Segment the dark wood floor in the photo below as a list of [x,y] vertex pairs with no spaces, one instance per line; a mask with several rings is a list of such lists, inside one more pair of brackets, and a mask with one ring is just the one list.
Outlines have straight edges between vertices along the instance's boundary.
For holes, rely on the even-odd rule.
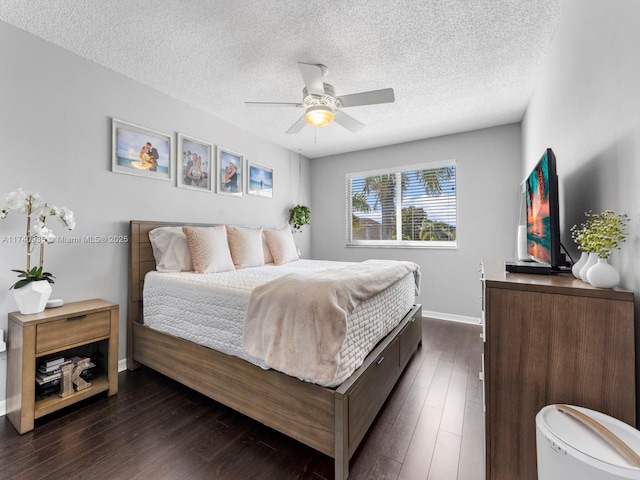
[[[0,418],[0,478],[5,479],[219,479],[330,479],[334,477],[332,459],[239,414],[144,367],[136,372],[120,372],[120,392],[114,397],[99,396],[37,421],[35,430],[20,437],[6,418]],[[478,379],[482,346],[479,327],[426,319],[423,323],[423,344],[412,360],[350,463],[350,479],[463,479],[478,480],[483,478],[483,432],[481,383]]]

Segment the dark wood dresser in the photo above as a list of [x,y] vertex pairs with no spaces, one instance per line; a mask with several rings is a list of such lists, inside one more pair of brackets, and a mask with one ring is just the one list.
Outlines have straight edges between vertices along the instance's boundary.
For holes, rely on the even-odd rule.
[[582,406],[605,413],[631,425],[636,426],[635,351],[634,342],[634,293],[618,289],[598,289],[567,274],[555,275],[514,274],[505,272],[504,261],[483,261],[482,270],[484,341],[483,371],[485,399],[486,456],[486,480],[537,480],[535,415],[546,405],[560,403]]

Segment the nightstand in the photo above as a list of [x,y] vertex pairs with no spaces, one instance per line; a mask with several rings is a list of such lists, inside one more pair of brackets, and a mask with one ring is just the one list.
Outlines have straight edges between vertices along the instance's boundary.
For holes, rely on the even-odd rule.
[[[15,312],[9,314],[8,338],[7,403],[7,416],[20,434],[33,430],[36,419],[102,392],[107,392],[110,397],[118,392],[118,340],[119,306],[100,299],[70,303],[35,314],[25,315]],[[91,381],[91,386],[63,398],[55,394],[40,398],[36,397],[35,378],[37,366],[48,359],[62,356],[69,357],[75,355],[91,357],[97,365],[97,375]]]

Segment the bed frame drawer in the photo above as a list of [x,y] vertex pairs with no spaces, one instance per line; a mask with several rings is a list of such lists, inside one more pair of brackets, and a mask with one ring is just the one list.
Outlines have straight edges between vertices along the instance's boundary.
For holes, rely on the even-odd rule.
[[74,316],[51,322],[37,325],[36,330],[36,354],[40,354],[90,342],[94,340],[98,340],[108,338],[110,334],[110,321],[111,315],[110,311],[103,311],[74,317]]
[[349,420],[349,450],[355,450],[364,436],[373,420],[384,403],[400,375],[399,357],[400,347],[397,337],[376,357],[374,368],[370,368],[363,374],[358,383],[349,395],[349,409],[350,413]]
[[403,369],[407,364],[416,350],[422,339],[422,328],[421,315],[417,318],[412,318],[410,322],[406,325],[400,334],[399,338],[400,346],[399,358],[400,360],[400,368]]

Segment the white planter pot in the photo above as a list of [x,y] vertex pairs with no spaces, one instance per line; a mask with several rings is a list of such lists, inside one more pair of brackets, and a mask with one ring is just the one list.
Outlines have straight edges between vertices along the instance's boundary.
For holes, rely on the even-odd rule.
[[584,265],[587,261],[589,254],[588,252],[582,252],[579,260],[574,264],[572,268],[572,272],[575,278],[580,279],[580,271]]
[[30,314],[42,312],[45,308],[51,294],[52,290],[49,282],[45,280],[35,282],[31,282],[22,287],[17,289],[13,289],[13,295],[19,309],[22,314]]
[[601,259],[599,258],[596,264],[592,267],[591,267],[587,273],[587,280],[592,285],[599,288],[612,288],[618,285],[620,281],[620,276],[617,270],[612,265],[608,263],[607,259]]
[[588,282],[587,277],[587,273],[590,268],[597,263],[598,257],[596,253],[594,252],[590,252],[587,261],[583,266],[580,271],[580,279],[583,281]]

